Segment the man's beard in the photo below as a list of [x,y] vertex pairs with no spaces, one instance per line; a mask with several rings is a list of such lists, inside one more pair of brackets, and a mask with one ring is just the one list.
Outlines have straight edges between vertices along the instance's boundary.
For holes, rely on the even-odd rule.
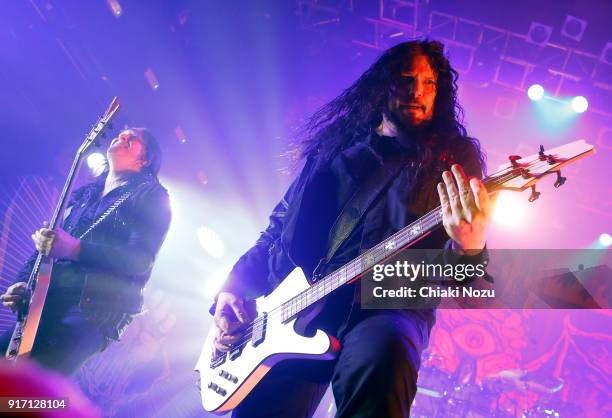
[[432,120],[425,120],[418,124],[414,124],[407,121],[398,115],[399,109],[395,110],[385,109],[384,115],[394,126],[399,137],[399,139],[414,139],[420,137],[428,131],[432,124]]

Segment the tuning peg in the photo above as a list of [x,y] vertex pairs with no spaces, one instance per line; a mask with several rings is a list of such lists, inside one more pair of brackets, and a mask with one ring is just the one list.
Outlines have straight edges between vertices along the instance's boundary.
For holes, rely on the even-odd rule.
[[518,163],[517,161],[522,158],[521,156],[517,155],[511,155],[508,157],[511,164],[513,168],[517,168],[518,167]]
[[528,199],[529,202],[533,202],[539,198],[541,193],[536,191],[535,185],[532,185],[531,188],[531,194],[529,198]]
[[567,179],[566,177],[561,176],[561,172],[557,170],[556,175],[557,173],[557,178],[554,184],[554,188],[558,188],[565,184],[565,183]]
[[543,161],[544,161],[548,158],[547,157],[544,152],[545,150],[543,145],[540,145],[539,152],[539,159]]

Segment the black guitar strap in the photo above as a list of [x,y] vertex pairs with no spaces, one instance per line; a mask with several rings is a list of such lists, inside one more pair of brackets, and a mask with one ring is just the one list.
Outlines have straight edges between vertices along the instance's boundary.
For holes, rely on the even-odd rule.
[[330,230],[330,245],[325,261],[330,261],[337,251],[350,235],[376,198],[383,191],[390,181],[398,175],[400,171],[407,163],[406,159],[399,158],[387,162],[376,170],[374,174],[370,176],[358,186],[352,197],[348,200],[343,209]]

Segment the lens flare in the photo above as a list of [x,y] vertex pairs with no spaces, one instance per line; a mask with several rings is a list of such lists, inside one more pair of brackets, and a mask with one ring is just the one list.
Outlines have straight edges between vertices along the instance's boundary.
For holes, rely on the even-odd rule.
[[87,158],[87,164],[90,169],[94,175],[99,175],[104,170],[106,163],[106,157],[101,153],[96,152],[91,154]]
[[221,238],[217,232],[212,229],[208,227],[203,226],[198,228],[197,232],[197,236],[201,246],[208,254],[214,258],[221,258],[225,253],[225,247],[223,242]]
[[497,199],[495,209],[493,215],[493,219],[495,223],[505,228],[514,228],[520,226],[525,221],[527,202],[517,193],[507,192],[501,191]]
[[610,234],[606,233],[602,233],[599,237],[599,243],[604,247],[610,247],[612,244],[612,237]]

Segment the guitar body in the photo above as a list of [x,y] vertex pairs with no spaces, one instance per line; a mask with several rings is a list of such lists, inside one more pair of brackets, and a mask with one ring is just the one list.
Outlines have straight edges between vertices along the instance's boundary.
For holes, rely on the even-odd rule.
[[313,336],[303,336],[302,332],[319,311],[314,307],[298,317],[283,323],[280,316],[271,310],[295,296],[309,286],[304,278],[300,285],[291,287],[282,285],[265,298],[258,300],[258,318],[265,318],[264,339],[255,346],[250,338],[239,350],[231,351],[216,362],[212,360],[216,352],[213,343],[215,334],[213,326],[207,337],[195,369],[200,375],[202,403],[205,410],[218,414],[224,414],[237,406],[274,365],[283,360],[294,359],[329,360],[335,358],[340,346],[335,338],[320,330],[316,331]]
[[51,259],[47,259],[41,263],[37,273],[36,286],[31,296],[30,303],[27,309],[27,315],[22,317],[18,318],[6,354],[8,360],[15,360],[20,357],[28,357],[33,347],[35,340],[50,283],[51,274],[53,265]]

